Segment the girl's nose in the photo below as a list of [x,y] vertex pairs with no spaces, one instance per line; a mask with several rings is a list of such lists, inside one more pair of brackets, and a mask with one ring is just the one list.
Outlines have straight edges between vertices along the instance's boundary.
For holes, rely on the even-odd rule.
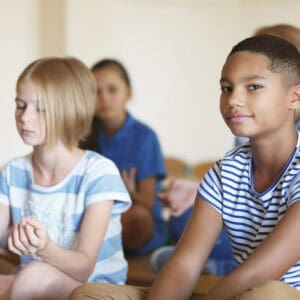
[[20,118],[23,123],[27,123],[31,121],[32,118],[30,110],[27,108],[23,110],[21,115]]

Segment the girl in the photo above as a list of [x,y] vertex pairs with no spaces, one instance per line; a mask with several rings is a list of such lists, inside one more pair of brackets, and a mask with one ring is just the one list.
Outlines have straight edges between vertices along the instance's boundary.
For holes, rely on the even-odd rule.
[[145,254],[166,243],[167,233],[165,225],[161,215],[161,203],[155,199],[155,195],[160,189],[160,180],[165,177],[165,170],[164,161],[158,140],[154,131],[144,124],[134,118],[126,109],[126,105],[131,95],[131,86],[129,77],[125,69],[121,63],[115,60],[106,59],[97,63],[91,68],[97,82],[97,99],[96,110],[92,133],[89,137],[81,146],[88,149],[95,149],[105,156],[113,160],[121,172],[123,179],[132,199],[133,204],[129,211],[122,216],[123,234],[123,239],[125,250],[132,251],[138,254]]
[[123,284],[126,278],[127,265],[122,252],[120,214],[130,207],[130,199],[118,171],[112,162],[96,153],[79,149],[77,142],[89,133],[95,107],[96,85],[92,74],[79,60],[72,58],[45,58],[33,62],[23,71],[18,80],[16,90],[17,94],[15,115],[18,132],[25,143],[33,147],[32,153],[9,162],[0,173],[0,237],[6,232],[12,221],[13,225],[8,237],[9,250],[21,256],[22,269],[14,276],[0,278],[0,286],[4,289],[0,299],[66,299],[74,288],[87,281],[94,282],[98,281]]

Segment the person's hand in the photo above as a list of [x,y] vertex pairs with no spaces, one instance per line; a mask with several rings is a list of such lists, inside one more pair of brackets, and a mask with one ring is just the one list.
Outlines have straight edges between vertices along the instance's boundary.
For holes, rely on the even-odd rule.
[[122,178],[127,189],[130,195],[133,195],[136,191],[136,175],[137,169],[134,167],[129,170],[130,171],[123,170],[121,171],[122,177]]
[[14,224],[9,234],[8,239],[8,249],[14,253],[21,255],[25,255],[36,254],[45,247],[49,239],[47,229],[43,223],[36,219],[32,217],[24,217],[19,224]]
[[192,180],[184,179],[170,179],[165,186],[165,191],[157,194],[158,198],[166,205],[170,207],[172,216],[177,217],[181,215],[189,208],[193,205],[197,191],[198,186],[198,182]]

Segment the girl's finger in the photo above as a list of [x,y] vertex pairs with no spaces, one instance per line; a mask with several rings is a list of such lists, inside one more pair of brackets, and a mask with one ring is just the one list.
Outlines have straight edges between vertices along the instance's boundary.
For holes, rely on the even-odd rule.
[[13,227],[12,236],[12,240],[13,246],[17,249],[23,254],[25,254],[27,252],[26,249],[22,243],[20,239],[20,224],[14,224]]
[[31,247],[31,251],[35,251],[30,253],[34,253],[38,250],[39,246],[39,239],[35,232],[34,227],[31,227],[33,226],[27,224],[25,228],[26,233],[29,243]]
[[27,236],[25,226],[26,228],[26,224],[21,223],[19,226],[19,239],[23,246],[27,249],[29,245],[29,241]]
[[22,254],[14,245],[13,240],[12,242],[12,237],[11,234],[8,238],[8,249],[12,252],[16,254],[21,256]]

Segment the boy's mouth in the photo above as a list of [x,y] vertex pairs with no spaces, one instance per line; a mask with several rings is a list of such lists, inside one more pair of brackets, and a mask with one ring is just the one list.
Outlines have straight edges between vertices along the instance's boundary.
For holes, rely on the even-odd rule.
[[226,120],[227,118],[228,122],[233,123],[239,123],[247,120],[253,117],[251,116],[253,115],[248,114],[244,114],[235,113],[231,114],[229,114],[226,116]]

